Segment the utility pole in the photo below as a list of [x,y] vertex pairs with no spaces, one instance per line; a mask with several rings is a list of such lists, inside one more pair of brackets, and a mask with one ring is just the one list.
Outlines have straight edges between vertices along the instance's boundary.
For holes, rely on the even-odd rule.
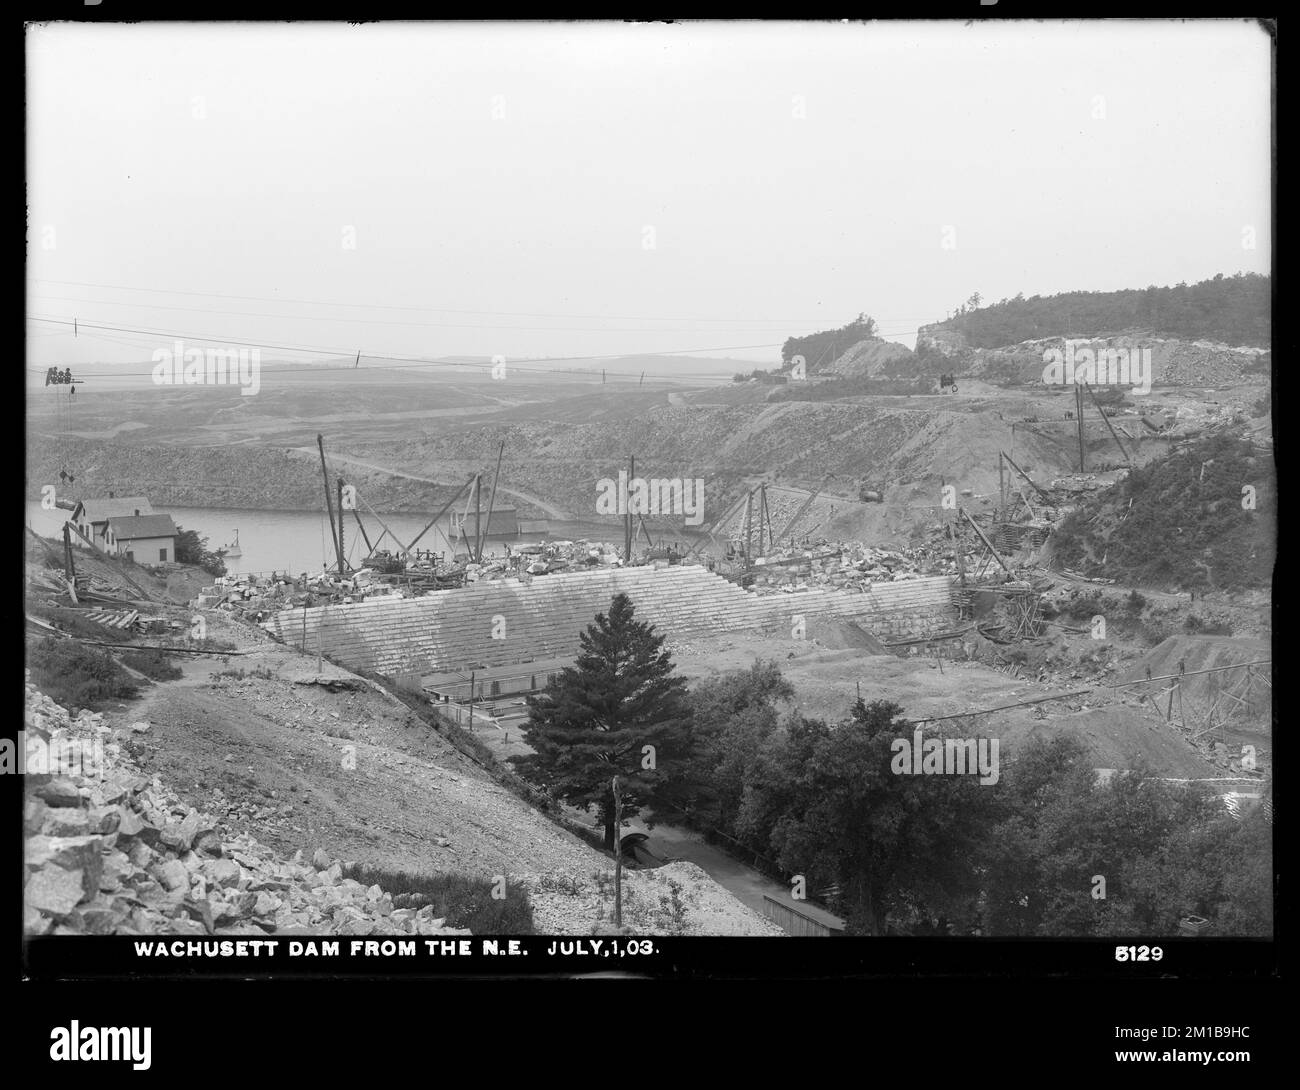
[[1000,450],[999,455],[999,497],[998,522],[1005,520],[1005,510],[1007,503],[1007,494],[1006,489],[1004,455]]
[[481,499],[481,473],[475,476],[474,492],[475,502],[475,547],[471,554],[474,562],[478,563],[481,557],[481,530],[480,521]]
[[343,506],[343,498],[344,482],[341,476],[337,480],[337,501],[339,514],[337,532],[337,546],[338,568],[340,577],[345,576],[345,558]]
[[495,498],[502,460],[504,451],[505,441],[501,440],[498,457],[489,499],[487,515],[487,523],[483,537],[479,540],[478,550],[479,560],[481,561],[484,538],[489,534],[492,515],[494,510]]
[[615,869],[615,890],[614,923],[616,927],[622,927],[621,894],[622,864],[621,841],[622,798],[618,775],[614,775],[612,782],[614,805],[615,854],[616,858]]
[[1075,382],[1076,410],[1076,419],[1079,455],[1079,473],[1085,472],[1085,461],[1083,427],[1083,412],[1082,389],[1081,385]]
[[625,564],[630,564],[632,559],[633,530],[632,525],[631,500],[630,492],[635,478],[635,455],[629,455],[628,491],[625,495],[625,547],[624,556]]
[[74,605],[79,605],[76,587],[76,574],[72,551],[69,523],[65,521],[63,528],[65,571],[70,599]]
[[64,558],[65,566],[65,574],[70,583],[75,583],[75,570],[72,551],[70,533],[66,520],[63,527]]
[[337,530],[335,524],[332,503],[328,481],[328,472],[323,447],[323,436],[318,433],[318,447],[320,456],[325,495],[331,530],[331,538],[337,540]]

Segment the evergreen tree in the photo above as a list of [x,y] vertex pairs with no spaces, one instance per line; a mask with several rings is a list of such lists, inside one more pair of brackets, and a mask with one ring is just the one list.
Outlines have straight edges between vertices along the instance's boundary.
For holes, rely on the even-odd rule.
[[201,567],[210,574],[217,576],[225,575],[228,571],[221,555],[208,550],[208,539],[199,535],[197,531],[184,529],[178,526],[178,533],[175,545],[175,558],[178,563],[196,565]]
[[530,717],[523,734],[534,754],[512,760],[520,774],[576,808],[596,809],[609,850],[616,846],[612,777],[620,776],[624,817],[634,816],[669,786],[677,769],[688,759],[690,716],[685,699],[686,679],[676,676],[669,652],[662,650],[663,639],[650,624],[635,621],[633,604],[625,593],[614,596],[608,615],[601,613],[580,637],[581,649],[574,666],[563,669],[539,696],[528,698]]

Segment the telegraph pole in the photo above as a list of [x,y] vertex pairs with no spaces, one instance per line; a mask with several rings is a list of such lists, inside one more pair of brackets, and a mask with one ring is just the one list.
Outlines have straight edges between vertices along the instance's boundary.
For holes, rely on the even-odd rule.
[[1082,387],[1077,381],[1075,385],[1076,407],[1076,419],[1079,454],[1079,471],[1082,475],[1085,470],[1085,462],[1083,428],[1083,414]]
[[624,558],[626,564],[630,564],[632,559],[632,549],[633,537],[630,490],[634,487],[633,482],[635,478],[635,455],[629,455],[628,491],[625,495],[625,547]]
[[1003,453],[999,451],[999,485],[1000,489],[999,494],[1000,500],[999,504],[998,519],[999,522],[1003,521],[1006,517],[1005,511],[1007,500],[1004,459]]
[[489,499],[486,524],[483,537],[478,540],[478,558],[481,563],[484,539],[490,532],[491,519],[494,511],[495,497],[505,445],[505,441],[501,440],[497,463]]
[[62,534],[63,538],[64,550],[65,575],[70,582],[75,582],[75,570],[70,537],[70,533],[67,522],[65,521]]
[[475,545],[471,553],[471,557],[477,564],[481,558],[481,529],[480,520],[481,498],[481,474],[475,476],[474,492],[475,498]]
[[345,561],[343,503],[344,480],[341,476],[337,480],[337,496],[338,512],[337,541],[338,567],[340,577],[345,576]]
[[621,843],[622,796],[617,774],[613,779],[612,783],[614,803],[615,853],[616,857],[615,874],[615,890],[614,923],[616,927],[622,927],[621,894],[622,862]]
[[320,455],[325,497],[330,522],[332,539],[337,539],[337,534],[331,497],[328,485],[328,473],[323,446],[323,436],[318,433],[318,447]]

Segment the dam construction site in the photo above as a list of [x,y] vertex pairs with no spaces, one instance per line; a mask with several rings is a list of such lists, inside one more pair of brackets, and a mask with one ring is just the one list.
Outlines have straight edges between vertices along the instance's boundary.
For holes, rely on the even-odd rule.
[[[443,874],[519,892],[538,933],[583,935],[612,921],[615,868],[621,919],[646,934],[835,935],[845,930],[833,887],[794,900],[781,862],[663,798],[623,824],[617,852],[600,832],[602,818],[520,775],[538,702],[579,664],[591,628],[622,595],[659,637],[689,695],[771,662],[785,681],[779,714],[835,722],[860,700],[893,702],[909,725],[997,735],[1006,761],[1030,743],[1071,737],[1100,777],[1129,772],[1204,789],[1234,818],[1271,806],[1271,409],[1257,351],[1163,341],[1152,389],[1044,385],[1022,360],[1047,342],[972,350],[952,327],[923,330],[916,352],[847,328],[811,338],[848,340],[797,381],[798,339],[778,368],[725,382],[606,382],[604,376],[521,377],[507,406],[482,401],[486,377],[471,370],[413,380],[381,368],[293,380],[293,419],[287,422],[274,367],[263,371],[263,393],[232,414],[190,401],[154,415],[145,394],[84,388],[72,424],[30,396],[29,482],[52,482],[58,535],[27,531],[28,728],[52,746],[104,742],[108,778],[47,777],[27,804],[34,891],[25,920],[31,933],[155,931],[375,934],[469,934],[474,926],[417,891],[385,889],[383,874]],[[320,522],[321,560],[312,570],[262,570],[251,536],[236,553],[174,535],[157,563],[123,547],[130,526],[180,506],[305,512]],[[1160,561],[1151,541],[1199,532],[1195,512],[1238,502],[1243,482],[1255,490],[1256,508]],[[430,396],[464,403],[459,417],[413,428],[408,413]],[[65,684],[76,647],[105,658],[95,683]],[[1195,479],[1186,520],[1170,519],[1168,482]],[[364,429],[331,419],[342,396],[365,407]],[[389,528],[399,515],[425,526],[416,536]]]
[[[335,1007],[348,1029],[328,1035],[329,1077],[347,1080],[498,1053],[500,982],[587,993],[663,980],[693,985],[713,1026],[728,983],[792,1041],[833,1041],[825,985],[870,1003],[882,989],[925,1011],[997,1007],[996,1067],[1034,1079],[1062,1057],[1109,1080],[1124,1065],[1257,1068],[1282,1051],[1275,804],[1281,485],[1277,447],[1276,18],[1017,17],[1016,5],[983,0],[958,13],[823,19],[542,19],[139,17],[87,0],[83,14],[24,23],[26,200],[22,718],[0,742],[0,765],[22,794],[18,1050],[39,1080],[66,1060],[93,1080],[110,1066],[191,1079],[203,1010],[303,1043],[242,1064],[294,1080]],[[572,1031],[572,1002],[506,1024],[523,1078]],[[988,1066],[979,1043],[903,1053],[916,1068]]]

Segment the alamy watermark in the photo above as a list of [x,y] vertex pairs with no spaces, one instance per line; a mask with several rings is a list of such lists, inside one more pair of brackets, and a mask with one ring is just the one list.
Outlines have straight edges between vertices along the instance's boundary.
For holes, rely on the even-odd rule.
[[1076,347],[1076,342],[1065,341],[1065,350],[1054,348],[1044,351],[1043,383],[1047,385],[1131,385],[1135,395],[1150,394],[1152,375],[1152,353],[1150,348],[1106,348]]
[[151,1066],[151,1027],[105,1027],[83,1026],[73,1019],[68,1027],[56,1027],[50,1031],[50,1060],[57,1062],[75,1061],[130,1062],[134,1070],[149,1070]]
[[630,479],[626,471],[620,471],[618,479],[604,478],[597,482],[596,513],[604,515],[684,515],[686,525],[696,526],[703,522],[704,482],[701,478],[645,479],[638,477]]
[[995,738],[949,738],[937,737],[925,739],[921,728],[917,728],[911,739],[897,738],[891,743],[891,771],[897,775],[957,775],[980,774],[980,785],[995,785],[999,779],[999,740]]
[[176,340],[171,348],[159,348],[152,353],[153,367],[152,376],[155,385],[240,385],[242,395],[254,395],[260,390],[260,350],[256,348],[186,348],[181,340]]
[[19,730],[17,740],[0,738],[0,774],[27,774],[94,778],[103,779],[106,767],[103,744],[100,739],[72,739],[47,741],[38,734],[29,734],[24,730]]

